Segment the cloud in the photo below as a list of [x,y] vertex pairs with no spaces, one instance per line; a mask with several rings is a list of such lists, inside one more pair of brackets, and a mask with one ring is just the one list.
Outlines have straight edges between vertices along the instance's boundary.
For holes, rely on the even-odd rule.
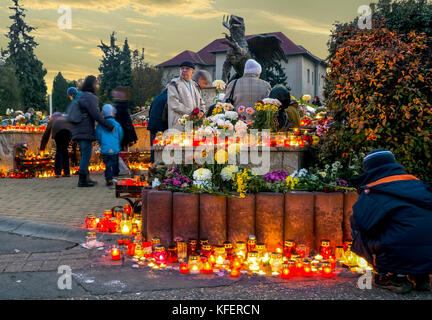
[[[217,10],[214,6],[214,0],[107,0],[103,1],[97,0],[62,0],[61,5],[69,6],[73,9],[82,9],[107,13],[127,8],[140,13],[144,16],[148,16],[169,15],[186,17],[196,19],[205,19],[219,17],[227,13]],[[54,0],[25,0],[23,4],[27,8],[37,10],[58,10],[60,3]]]
[[154,23],[143,19],[131,18],[127,18],[125,19],[129,22],[140,24],[149,25],[154,24]]
[[261,13],[266,19],[270,19],[287,29],[290,30],[309,33],[329,36],[331,31],[332,26],[330,25],[316,24],[312,24],[305,20],[298,18],[290,17],[277,14],[269,12],[263,12]]
[[93,48],[91,49],[87,52],[91,55],[98,57],[102,57],[103,54],[101,50],[99,49],[101,48]]

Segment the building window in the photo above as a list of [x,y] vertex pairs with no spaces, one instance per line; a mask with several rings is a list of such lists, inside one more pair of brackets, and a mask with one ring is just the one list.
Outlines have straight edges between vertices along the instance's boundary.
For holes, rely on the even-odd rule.
[[312,86],[314,83],[314,72],[312,72]]
[[310,69],[307,69],[307,77],[308,81],[307,79],[308,83],[310,83]]

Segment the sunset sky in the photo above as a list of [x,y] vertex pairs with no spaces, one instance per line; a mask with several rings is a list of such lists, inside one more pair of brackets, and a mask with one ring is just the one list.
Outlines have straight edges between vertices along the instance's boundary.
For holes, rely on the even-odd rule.
[[[221,25],[223,14],[234,14],[243,17],[245,21],[247,34],[254,34],[280,31],[297,44],[303,46],[314,54],[325,59],[327,55],[326,44],[334,21],[348,21],[357,16],[358,6],[369,4],[371,0],[301,0],[137,0],[20,0],[27,10],[26,22],[37,29],[33,34],[39,44],[36,53],[48,71],[46,81],[50,93],[54,76],[60,71],[69,80],[82,78],[89,74],[97,74],[101,52],[97,46],[101,40],[108,43],[110,33],[116,30],[118,42],[122,44],[126,36],[132,49],[145,47],[146,61],[156,65],[187,49],[197,51],[215,39],[222,37],[226,29]],[[0,47],[7,47],[7,39],[4,35],[12,21],[7,17],[13,12],[7,8],[13,3],[8,0],[0,0]],[[62,4],[72,8],[72,30],[62,30],[58,28],[57,21],[61,15],[57,11]]]

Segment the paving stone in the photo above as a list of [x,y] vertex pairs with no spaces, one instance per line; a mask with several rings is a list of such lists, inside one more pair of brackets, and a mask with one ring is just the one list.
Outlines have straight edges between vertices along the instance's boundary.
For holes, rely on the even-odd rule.
[[[102,172],[95,174],[91,174],[92,179],[98,181],[98,185],[92,188],[77,188],[78,177],[74,176],[70,178],[53,179],[31,179],[20,181],[17,179],[2,179],[0,187],[0,198],[3,203],[8,203],[1,208],[0,216],[26,220],[44,223],[53,223],[68,226],[83,226],[86,215],[93,214],[103,217],[103,211],[117,205],[123,205],[127,202],[121,199],[116,199],[113,190],[108,190],[105,186],[105,180]],[[25,198],[25,204],[22,203]]]
[[3,272],[21,272],[23,267],[24,263],[19,263],[13,262],[15,263],[9,263],[6,267]]
[[59,260],[61,261],[57,264],[60,266],[61,265],[66,265],[72,268],[73,269],[81,269],[90,266],[91,262],[87,259],[82,259],[68,260],[64,259],[66,260]]
[[48,271],[57,270],[58,268],[59,262],[57,261],[44,261],[42,265],[39,270],[40,271]]
[[35,271],[39,271],[39,268],[42,266],[43,262],[44,261],[30,261],[23,265],[23,266],[21,271],[26,272]]
[[34,253],[26,260],[28,261],[41,260],[45,261],[46,260],[58,260],[61,255],[61,252],[56,252],[52,253]]
[[8,263],[6,262],[0,262],[0,273],[3,272],[3,271],[6,267]]

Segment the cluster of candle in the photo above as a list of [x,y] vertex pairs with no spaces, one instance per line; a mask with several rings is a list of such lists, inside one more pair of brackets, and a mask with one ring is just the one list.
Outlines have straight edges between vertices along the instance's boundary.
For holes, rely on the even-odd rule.
[[216,136],[212,138],[201,137],[197,134],[189,133],[162,134],[160,131],[156,136],[156,139],[152,141],[154,146],[162,146],[185,147],[212,146],[229,147],[229,145],[238,144],[242,146],[259,147],[257,146],[272,147],[303,147],[309,144],[309,137],[306,131],[302,133],[298,130],[289,133],[285,132],[280,132],[265,136],[263,135],[254,135],[248,134],[246,138],[237,136],[220,138]]
[[[187,242],[178,239],[173,246],[169,246],[167,251],[162,245],[159,237],[153,237],[150,241],[146,241],[138,231],[133,241],[129,239],[118,240],[118,245],[125,248],[120,250],[115,244],[111,251],[112,260],[119,260],[121,255],[130,256],[141,265],[145,264],[154,269],[161,269],[172,268],[169,264],[179,263],[179,273],[184,274],[212,274],[226,271],[234,278],[239,277],[241,273],[275,276],[285,279],[289,279],[297,275],[307,277],[319,275],[325,278],[334,277],[337,261],[345,263],[344,259],[355,256],[350,250],[350,244],[348,241],[343,247],[337,247],[335,254],[329,240],[322,240],[318,255],[309,258],[309,248],[304,245],[298,245],[292,240],[285,241],[283,249],[279,248],[274,252],[267,252],[266,245],[257,243],[254,235],[250,236],[247,242],[238,241],[235,246],[230,242],[226,242],[222,245],[211,246],[206,239],[197,240],[191,239]],[[363,258],[356,257],[358,262]],[[337,251],[342,248],[342,252]],[[341,255],[338,260],[337,255]]]
[[151,163],[133,162],[129,162],[128,165],[129,169],[134,170],[143,171],[147,171],[151,167]]
[[142,230],[142,217],[140,213],[133,213],[132,207],[128,203],[122,208],[117,207],[112,210],[104,210],[104,217],[96,217],[95,215],[91,214],[86,217],[85,222],[86,228],[96,230],[103,232],[120,233],[124,235],[135,235]]
[[118,182],[117,180],[116,185],[121,186],[147,186],[149,185],[147,181],[142,181],[140,176],[135,176],[134,179],[129,179],[131,178],[125,179],[118,179]]
[[27,133],[44,132],[46,128],[45,126],[37,126],[15,125],[8,125],[4,126],[0,126],[0,132],[23,132]]

